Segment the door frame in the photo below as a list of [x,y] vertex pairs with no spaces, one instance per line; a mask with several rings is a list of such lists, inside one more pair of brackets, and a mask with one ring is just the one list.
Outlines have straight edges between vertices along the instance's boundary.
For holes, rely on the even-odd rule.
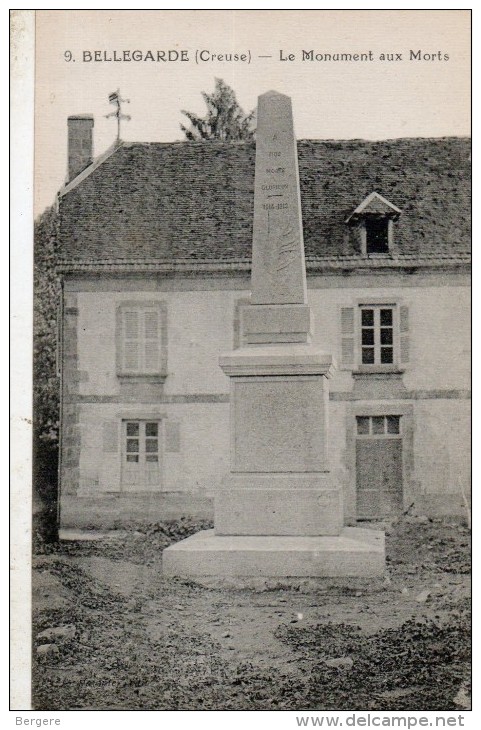
[[[115,417],[118,421],[119,445],[117,457],[118,470],[118,492],[123,495],[132,495],[144,493],[157,493],[164,490],[166,477],[165,466],[165,426],[168,415],[165,411],[161,411],[155,406],[149,407],[141,406],[130,409],[120,410],[115,413]],[[132,490],[125,489],[122,482],[123,478],[123,450],[124,446],[123,439],[123,421],[159,421],[159,434],[158,438],[159,454],[159,465],[160,479],[158,489]]]
[[[121,487],[121,492],[128,493],[146,492],[150,491],[155,492],[162,491],[162,487],[163,471],[162,467],[163,459],[163,424],[161,420],[151,418],[149,419],[130,418],[121,420],[121,469],[120,473]],[[146,444],[148,437],[145,432],[145,424],[154,422],[157,426],[157,436],[155,437],[157,442],[157,455],[156,469],[158,480],[156,484],[142,483],[129,486],[129,482],[125,477],[127,471],[126,460],[128,453],[126,449],[126,443],[129,437],[126,430],[129,423],[135,423],[139,424],[139,435],[130,437],[135,438],[139,441],[139,450],[138,454],[139,458],[146,457],[142,463],[145,474],[148,453],[146,449]]]
[[348,480],[344,502],[344,516],[346,524],[352,525],[357,523],[356,505],[357,501],[356,444],[357,436],[357,426],[356,417],[361,416],[385,416],[392,415],[401,417],[402,471],[403,509],[407,509],[414,501],[415,497],[413,478],[414,457],[413,446],[414,421],[413,414],[414,410],[413,405],[394,400],[376,403],[370,402],[356,401],[348,406],[346,416],[346,455],[348,475]]

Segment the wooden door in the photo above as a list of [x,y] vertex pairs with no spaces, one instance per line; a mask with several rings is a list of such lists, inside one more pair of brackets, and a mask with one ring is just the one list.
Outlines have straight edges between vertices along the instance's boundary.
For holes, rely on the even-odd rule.
[[402,439],[399,416],[377,416],[373,417],[357,417],[356,465],[357,513],[358,519],[378,519],[393,516],[402,512],[403,504],[402,463]]
[[160,490],[161,484],[160,421],[129,420],[123,422],[122,485],[126,491],[151,491]]

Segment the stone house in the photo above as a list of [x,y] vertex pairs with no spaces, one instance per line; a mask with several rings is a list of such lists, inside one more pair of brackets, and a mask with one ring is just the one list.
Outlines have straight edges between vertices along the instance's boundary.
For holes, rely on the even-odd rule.
[[[253,206],[255,144],[193,143],[118,143],[94,161],[92,154],[93,117],[69,117],[69,181],[58,195],[58,239],[61,255],[62,300],[59,312],[59,371],[61,378],[60,498],[62,526],[110,526],[136,520],[153,521],[181,514],[212,515],[212,494],[229,469],[229,383],[217,364],[219,355],[241,345],[243,338],[243,309],[249,301]],[[303,140],[298,143],[298,152],[309,299],[314,314],[314,342],[334,355],[338,367],[330,383],[330,468],[344,488],[345,522],[391,516],[406,510],[429,515],[464,514],[470,491],[470,175],[468,138],[436,139],[400,139],[376,142]]]

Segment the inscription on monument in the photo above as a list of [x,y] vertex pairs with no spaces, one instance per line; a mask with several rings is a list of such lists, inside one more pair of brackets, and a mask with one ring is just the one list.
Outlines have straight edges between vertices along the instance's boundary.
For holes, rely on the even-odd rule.
[[256,154],[252,286],[252,304],[305,304],[307,300],[297,159],[297,150],[293,127],[291,101],[289,97],[273,92],[269,92],[259,97]]

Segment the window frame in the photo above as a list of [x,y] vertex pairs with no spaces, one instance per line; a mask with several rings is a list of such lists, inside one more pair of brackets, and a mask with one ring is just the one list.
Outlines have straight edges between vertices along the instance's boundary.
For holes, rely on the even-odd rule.
[[[382,367],[386,366],[391,367],[395,365],[397,361],[396,332],[397,319],[395,305],[386,305],[379,304],[375,305],[359,305],[359,320],[360,340],[358,343],[361,357],[357,359],[360,367]],[[383,325],[381,318],[381,311],[390,311],[392,314],[390,325]],[[373,311],[373,325],[366,325],[363,321],[363,313]],[[368,362],[363,362],[364,350],[373,350],[374,360],[372,363]],[[392,336],[390,343],[382,343],[382,330],[391,330]],[[372,331],[373,335],[373,343],[363,343],[363,336],[365,331]],[[392,350],[392,358],[390,362],[382,362],[383,354],[383,350]]]
[[[119,379],[131,382],[135,381],[163,383],[167,375],[167,307],[165,301],[151,300],[131,300],[119,302],[116,312],[116,374]],[[127,369],[124,365],[124,348],[125,344],[124,331],[124,313],[129,310],[137,311],[142,314],[150,310],[155,310],[158,314],[159,320],[159,338],[158,367],[154,369],[146,369],[142,361],[138,369]],[[138,339],[145,346],[145,336]]]
[[[127,494],[138,492],[148,493],[162,491],[164,474],[164,435],[165,415],[153,414],[146,412],[139,414],[126,412],[118,415],[120,424],[119,473],[119,492]],[[148,434],[148,426],[154,423],[156,427],[156,435]],[[129,425],[137,426],[136,435],[129,433]],[[136,440],[137,444],[134,451],[134,445],[129,446],[130,440]],[[150,447],[146,444],[155,441],[155,448]],[[138,458],[129,459],[130,455]]]
[[367,238],[368,234],[367,227],[370,216],[367,214],[359,218],[358,228],[360,233],[360,242],[361,254],[364,258],[373,259],[379,258],[382,259],[391,258],[395,252],[394,241],[394,220],[390,215],[381,216],[387,219],[387,250],[382,252],[376,252],[368,251],[368,245]]
[[[123,442],[122,446],[123,460],[126,463],[159,463],[160,447],[160,436],[161,422],[156,419],[123,419],[122,423],[125,424],[125,429],[122,429],[123,435]],[[156,425],[156,435],[151,435],[147,434],[147,426]],[[135,435],[129,434],[129,425],[137,426],[137,432]],[[137,449],[129,447],[129,442],[137,441]],[[154,449],[148,447],[149,444],[156,445]],[[129,457],[135,457],[130,460]]]
[[[392,219],[386,215],[365,215],[363,220],[365,231],[365,254],[367,257],[386,256],[390,254],[392,249],[393,228],[392,223]],[[374,224],[378,224],[382,222],[385,227],[385,249],[381,251],[369,251],[370,242],[369,241],[370,232],[369,227]]]
[[[395,414],[388,413],[384,414],[364,414],[356,415],[356,439],[399,439],[403,437],[403,418],[402,414],[394,413]],[[376,431],[374,428],[374,419],[383,419],[383,431]],[[360,419],[368,419],[368,432],[362,432],[359,427],[360,423]],[[397,419],[397,431],[389,431],[389,419],[393,418]]]
[[[409,330],[401,332],[401,311],[408,306],[403,298],[392,298],[371,297],[373,298],[354,299],[341,304],[339,312],[340,329],[339,334],[340,349],[339,364],[340,370],[351,372],[354,375],[372,373],[403,374],[411,358],[403,359],[402,338],[408,336]],[[393,363],[362,363],[362,335],[361,312],[363,308],[389,308],[393,310]],[[352,330],[342,328],[343,309],[352,310]],[[343,354],[344,340],[352,340],[352,359],[346,359]]]
[[[355,327],[355,366],[353,370],[360,373],[379,372],[404,372],[400,365],[400,301],[368,301],[364,300],[356,302]],[[363,348],[362,339],[362,312],[370,309],[375,310],[374,320],[378,319],[378,330],[374,326],[375,350],[375,355],[379,352],[379,361],[372,363],[362,363],[362,352]],[[380,362],[380,353],[381,349],[380,336],[380,309],[388,309],[392,310],[392,353],[393,359],[391,363],[384,363]],[[379,313],[376,318],[376,312]]]

